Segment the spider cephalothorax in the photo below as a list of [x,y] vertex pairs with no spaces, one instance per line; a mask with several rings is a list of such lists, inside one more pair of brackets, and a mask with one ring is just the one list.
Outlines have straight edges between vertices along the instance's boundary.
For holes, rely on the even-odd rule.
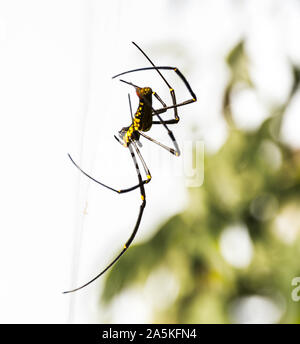
[[119,138],[124,141],[123,146],[126,147],[127,147],[129,142],[132,140],[133,141],[139,141],[140,135],[139,131],[137,130],[139,129],[135,124],[135,122],[128,127],[124,127],[117,133],[119,134]]

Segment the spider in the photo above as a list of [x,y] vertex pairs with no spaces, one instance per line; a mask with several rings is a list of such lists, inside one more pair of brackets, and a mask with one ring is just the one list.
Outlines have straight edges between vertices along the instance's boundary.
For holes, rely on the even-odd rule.
[[[128,127],[123,127],[118,133],[118,137],[114,136],[117,141],[123,146],[129,149],[130,154],[135,167],[138,179],[138,184],[125,189],[115,189],[95,179],[78,166],[69,154],[68,155],[72,162],[82,173],[95,182],[108,189],[120,194],[132,191],[139,188],[142,201],[136,223],[132,232],[129,238],[125,244],[122,250],[112,262],[97,275],[92,279],[80,287],[64,292],[69,293],[77,291],[87,286],[93,282],[106,272],[109,268],[113,266],[127,250],[133,241],[137,233],[143,214],[146,204],[146,195],[144,185],[149,183],[152,177],[138,147],[142,146],[139,140],[141,136],[165,149],[175,156],[180,156],[180,151],[177,142],[172,132],[167,125],[176,124],[180,121],[178,114],[177,108],[188,104],[196,102],[197,98],[191,87],[184,76],[178,68],[169,66],[155,66],[154,64],[146,54],[136,43],[132,42],[150,63],[153,67],[148,67],[131,70],[113,76],[113,79],[122,75],[129,73],[155,69],[169,89],[172,100],[172,105],[167,106],[158,94],[149,87],[140,87],[130,82],[121,79],[120,81],[134,87],[139,100],[139,106],[133,116],[130,97],[128,93],[129,104],[132,123]],[[159,70],[172,70],[178,75],[185,85],[191,95],[191,99],[176,104],[176,96],[174,90]],[[150,130],[153,125],[161,125],[166,129],[174,148],[169,147],[148,136],[144,133]],[[170,109],[174,110],[174,118],[167,120],[163,120],[160,115]],[[161,103],[162,107],[158,109],[152,108],[152,95]],[[146,177],[144,180],[142,177],[136,155],[137,155],[143,167]],[[153,120],[154,117],[159,120]]]

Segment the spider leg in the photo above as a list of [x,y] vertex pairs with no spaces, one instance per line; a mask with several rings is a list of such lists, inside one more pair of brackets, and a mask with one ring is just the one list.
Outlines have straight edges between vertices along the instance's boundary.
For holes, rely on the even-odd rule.
[[[131,187],[124,189],[116,189],[109,186],[97,180],[84,171],[82,168],[77,165],[70,155],[69,153],[68,155],[73,164],[86,176],[98,184],[106,188],[119,194],[126,193],[134,190],[141,186],[140,185],[140,184],[135,185]],[[142,180],[142,183],[143,185],[149,182],[149,179],[145,179],[147,180]]]
[[96,276],[92,279],[83,285],[77,288],[68,291],[62,292],[65,294],[74,292],[84,288],[93,282],[101,276],[117,262],[120,258],[127,250],[131,244],[135,237],[137,233],[142,217],[146,204],[146,196],[144,187],[141,175],[137,161],[133,150],[130,143],[129,143],[128,147],[130,151],[133,162],[135,166],[138,178],[142,202],[140,206],[138,217],[136,223],[132,232],[129,238],[125,244],[122,250],[112,262]]
[[132,118],[132,124],[134,120],[132,109],[130,95],[128,92],[128,98],[130,110],[131,120]]
[[164,108],[159,110],[163,111],[161,110],[166,109],[166,110],[162,112],[168,111],[167,110],[167,106],[163,101],[159,95],[155,92],[153,90],[153,94],[160,103],[161,103],[163,107]]
[[[176,106],[180,106],[189,104],[194,102],[198,100],[190,85],[183,74],[180,71],[177,67],[169,66],[155,66],[151,67],[147,67],[135,69],[120,73],[111,78],[115,78],[125,74],[135,72],[156,69],[159,73],[159,70],[173,70],[180,78],[183,82],[187,88],[192,97],[192,99],[176,104]],[[171,88],[168,82],[167,85],[170,89]],[[173,108],[173,106],[169,107],[167,108]],[[165,77],[162,78],[166,81]],[[161,73],[158,74],[162,75]]]
[[156,110],[152,108],[152,110],[158,118],[160,123],[164,126],[167,131],[167,132],[173,143],[175,150],[175,154],[172,151],[171,153],[175,155],[178,156],[180,155],[180,150],[174,135],[172,131],[168,128],[166,123],[156,111]]
[[162,122],[160,121],[152,121],[152,124],[163,124],[161,123],[168,124],[177,124],[179,122],[179,118],[177,119],[163,120]]
[[152,179],[150,171],[145,162],[135,142],[136,141],[132,141],[132,143],[140,160],[142,164],[147,177],[147,182],[148,184],[151,180]]
[[143,137],[152,142],[156,144],[170,152],[171,154],[176,155],[176,151],[172,148],[171,148],[156,140],[148,136],[142,132],[140,130],[140,133]]
[[[177,109],[179,106],[183,106],[195,102],[197,98],[191,87],[188,82],[184,76],[177,67],[165,66],[156,66],[152,61],[146,54],[136,43],[132,42],[140,51],[150,63],[153,67],[148,67],[131,70],[115,75],[113,78],[129,73],[134,72],[155,69],[164,81],[168,87],[171,95],[173,105],[168,107],[164,107],[156,111],[160,114],[164,112],[169,109],[174,109],[174,117],[175,121],[179,121],[179,118]],[[192,98],[186,101],[176,104],[176,97],[174,90],[159,70],[173,70],[181,79],[184,83],[190,93]],[[168,124],[173,124],[177,122],[175,122]],[[155,113],[152,114],[155,115]]]

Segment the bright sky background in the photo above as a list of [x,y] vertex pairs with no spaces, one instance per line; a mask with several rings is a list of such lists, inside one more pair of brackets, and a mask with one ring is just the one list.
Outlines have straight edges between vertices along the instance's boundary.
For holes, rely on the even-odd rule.
[[[74,296],[65,296],[60,292],[85,282],[96,274],[115,256],[129,236],[136,219],[140,199],[138,192],[121,196],[116,195],[95,185],[77,171],[66,156],[68,152],[87,171],[100,180],[117,188],[131,185],[137,180],[128,152],[114,141],[113,135],[130,121],[127,93],[131,91],[134,110],[136,106],[136,97],[130,88],[110,78],[115,74],[132,68],[148,66],[147,62],[130,41],[136,41],[157,64],[177,66],[186,76],[198,97],[198,102],[181,110],[181,123],[173,130],[180,143],[190,138],[190,128],[197,126],[193,139],[204,140],[206,151],[217,151],[226,138],[227,131],[221,112],[221,97],[229,74],[223,58],[242,37],[247,37],[246,49],[250,59],[252,76],[258,92],[239,93],[234,100],[234,114],[237,124],[243,128],[256,128],[268,114],[268,109],[285,101],[292,83],[289,61],[300,65],[300,2],[295,0],[213,1],[209,0],[167,1],[156,0],[149,3],[134,0],[128,1],[65,0],[39,1],[1,0],[0,5],[0,139],[1,143],[0,216],[0,322],[42,323],[95,322],[99,315],[98,299],[101,280]],[[182,160],[177,160],[150,143],[145,143],[142,152],[154,178],[147,188],[147,206],[136,242],[144,240],[163,222],[186,206],[187,196],[182,169]],[[284,140],[295,147],[300,147],[299,132],[299,112],[300,92],[288,111],[282,134]],[[155,74],[128,75],[126,80],[142,84],[146,82],[169,102],[168,90]],[[177,92],[177,98],[185,100],[189,95],[175,75],[168,74],[168,78]],[[151,135],[168,144],[168,137],[161,128],[155,128]],[[121,322],[126,316],[126,304],[120,304]]]

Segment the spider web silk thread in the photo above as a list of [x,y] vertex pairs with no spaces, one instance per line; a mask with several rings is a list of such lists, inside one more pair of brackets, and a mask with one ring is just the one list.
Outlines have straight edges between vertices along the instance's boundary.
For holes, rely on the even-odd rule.
[[[92,15],[92,4],[93,0],[86,2],[84,7],[85,17],[84,26],[85,32],[84,37],[85,41],[83,45],[85,48],[86,54],[85,52],[84,85],[83,92],[84,92],[82,108],[83,112],[81,128],[81,134],[79,152],[79,161],[82,162],[83,158],[86,125],[90,100],[91,66],[91,48],[92,44],[91,39],[91,32],[93,16]],[[77,283],[81,258],[83,231],[84,233],[85,216],[83,212],[81,199],[81,181],[82,176],[78,175],[76,203],[76,211],[75,218],[76,216],[74,235],[72,239],[73,243],[73,252],[71,274],[71,285],[75,285]],[[75,319],[76,295],[70,295],[69,309],[68,314],[68,323],[73,323]],[[86,180],[86,189],[84,192],[86,200],[85,201],[86,205],[88,201],[88,194],[90,182]]]

